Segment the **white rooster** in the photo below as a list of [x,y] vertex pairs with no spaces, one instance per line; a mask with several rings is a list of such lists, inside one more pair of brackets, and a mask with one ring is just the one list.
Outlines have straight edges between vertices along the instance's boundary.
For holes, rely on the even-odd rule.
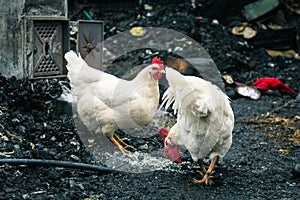
[[77,96],[77,110],[79,117],[88,129],[97,133],[102,133],[110,139],[123,153],[128,152],[127,148],[132,146],[128,145],[114,133],[118,129],[123,129],[134,128],[146,125],[151,122],[154,115],[157,110],[159,102],[159,94],[158,81],[164,72],[164,64],[156,57],[152,60],[152,64],[146,67],[131,81],[124,80],[96,69],[89,67],[82,58],[72,51],[68,51],[65,55],[67,63],[68,76],[73,93]]
[[[165,92],[163,96],[164,100],[162,105],[166,104],[167,108],[174,102],[172,107],[177,114],[177,123],[171,128],[169,134],[165,128],[161,129],[159,133],[164,140],[165,146],[164,154],[169,157],[172,161],[178,161],[180,155],[178,146],[184,146],[189,152],[193,160],[199,163],[201,171],[200,174],[204,177],[200,180],[194,179],[194,183],[208,183],[216,163],[227,153],[231,146],[232,142],[232,132],[234,125],[234,115],[228,97],[216,86],[200,78],[191,76],[184,76],[171,68],[166,67],[166,77],[169,83],[169,87]],[[207,170],[202,160],[208,155],[211,161],[209,168]]]

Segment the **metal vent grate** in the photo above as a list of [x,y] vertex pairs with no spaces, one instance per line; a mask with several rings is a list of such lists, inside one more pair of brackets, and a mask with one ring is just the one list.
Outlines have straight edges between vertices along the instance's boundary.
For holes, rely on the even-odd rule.
[[65,52],[69,47],[69,42],[67,37],[64,36],[68,34],[66,31],[68,27],[68,23],[66,21],[58,20],[57,21],[53,20],[34,20],[33,23],[33,48],[34,52],[33,59],[34,64],[33,75],[35,77],[63,75],[65,73],[63,56]]
[[50,40],[55,33],[58,27],[59,26],[57,26],[53,24],[35,24],[35,27],[37,32],[40,36],[42,39],[46,40]]
[[59,68],[57,67],[55,63],[51,57],[44,57],[41,61],[39,65],[37,66],[36,71],[36,72],[45,73],[45,74],[59,72]]

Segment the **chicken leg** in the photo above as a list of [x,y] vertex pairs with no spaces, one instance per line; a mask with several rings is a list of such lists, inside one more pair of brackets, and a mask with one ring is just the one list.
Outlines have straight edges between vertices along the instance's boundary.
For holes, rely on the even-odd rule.
[[203,159],[199,159],[198,163],[200,166],[200,170],[199,172],[203,177],[205,173],[206,175],[206,169],[203,162]]
[[133,146],[129,145],[123,141],[127,138],[122,139],[117,136],[118,135],[114,133],[114,135],[113,136],[109,138],[120,150],[123,153],[128,153],[130,152],[126,149],[129,148],[134,148]]
[[200,184],[205,183],[207,185],[209,181],[210,178],[212,178],[214,177],[210,175],[213,173],[213,170],[215,166],[219,159],[218,155],[217,157],[216,155],[211,161],[210,165],[207,171],[203,163],[203,161],[201,158],[198,162],[200,166],[201,171],[200,174],[204,177],[200,180],[196,179],[193,179],[194,184],[195,183],[199,183]]

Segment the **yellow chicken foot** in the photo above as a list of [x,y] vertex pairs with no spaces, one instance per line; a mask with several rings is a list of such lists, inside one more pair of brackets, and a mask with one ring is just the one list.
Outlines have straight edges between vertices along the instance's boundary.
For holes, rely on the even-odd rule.
[[203,178],[206,173],[206,169],[203,162],[203,159],[199,159],[198,161],[199,167],[200,165],[200,170],[196,170],[196,172],[198,172]]
[[201,169],[200,173],[203,172],[201,173],[206,174],[206,169],[203,162],[203,159],[199,159],[198,163],[200,166],[200,171]]
[[[211,163],[207,171],[206,170],[203,164],[203,161],[201,160],[200,159],[198,163],[200,164],[201,171],[205,171],[203,178],[201,180],[195,179],[193,179],[193,182],[196,183],[200,184],[205,183],[207,185],[209,181],[210,178],[212,178],[214,177],[210,175],[213,174],[214,171],[213,170],[215,166],[218,161],[219,157],[217,156],[215,157],[211,160]],[[203,175],[202,172],[201,175]]]
[[111,141],[112,142],[119,148],[122,153],[129,153],[129,151],[122,146],[117,139],[113,136],[109,138]]
[[121,144],[125,149],[130,148],[132,148],[133,150],[134,147],[130,145],[128,145],[128,144],[124,142],[124,140],[128,140],[128,138],[123,138],[121,139],[118,135],[114,133],[113,137],[117,140],[115,141],[118,141],[120,145]]

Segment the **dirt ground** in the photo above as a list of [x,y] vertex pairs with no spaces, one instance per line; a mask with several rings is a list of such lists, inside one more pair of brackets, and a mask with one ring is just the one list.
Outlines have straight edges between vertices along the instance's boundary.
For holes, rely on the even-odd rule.
[[[225,84],[226,93],[231,97],[235,118],[232,147],[220,163],[216,166],[213,183],[207,186],[192,183],[192,179],[201,177],[196,171],[199,168],[186,153],[183,164],[170,164],[158,170],[140,173],[102,171],[98,172],[64,167],[4,164],[0,164],[0,199],[197,199],[300,199],[300,177],[294,173],[295,164],[300,163],[300,100],[294,95],[267,92],[263,93],[259,99],[255,100],[237,94],[233,85]],[[299,59],[280,56],[272,57],[266,53],[266,45],[281,48],[273,39],[272,31],[261,31],[255,22],[251,25],[258,31],[257,39],[247,40],[242,37],[231,34],[231,28],[244,20],[239,8],[228,10],[228,18],[219,15],[219,23],[212,23],[214,4],[207,4],[203,1],[195,1],[203,5],[192,10],[189,2],[177,1],[147,1],[154,9],[146,11],[135,1],[124,2],[113,0],[108,4],[101,1],[69,1],[69,16],[71,20],[86,19],[83,10],[90,12],[92,18],[105,21],[105,39],[121,31],[129,30],[135,26],[148,26],[169,28],[183,33],[198,41],[211,56],[222,75],[230,75],[235,81],[249,85],[258,78],[273,77],[279,78],[299,93],[300,84],[299,80],[300,68]],[[58,99],[63,91],[58,79],[40,80],[18,80],[13,77],[0,77],[0,159],[17,158],[68,161],[78,163],[95,164],[95,159],[81,141],[69,106]],[[149,58],[147,53],[143,52],[132,52],[116,60],[111,67],[116,67],[141,64]],[[155,148],[163,148],[159,136],[155,135],[147,140],[132,138],[130,145],[140,145],[146,143]],[[287,11],[285,6],[280,9],[285,13],[285,23],[291,27],[300,23],[300,16]],[[289,47],[299,52],[299,46],[288,42]]]

